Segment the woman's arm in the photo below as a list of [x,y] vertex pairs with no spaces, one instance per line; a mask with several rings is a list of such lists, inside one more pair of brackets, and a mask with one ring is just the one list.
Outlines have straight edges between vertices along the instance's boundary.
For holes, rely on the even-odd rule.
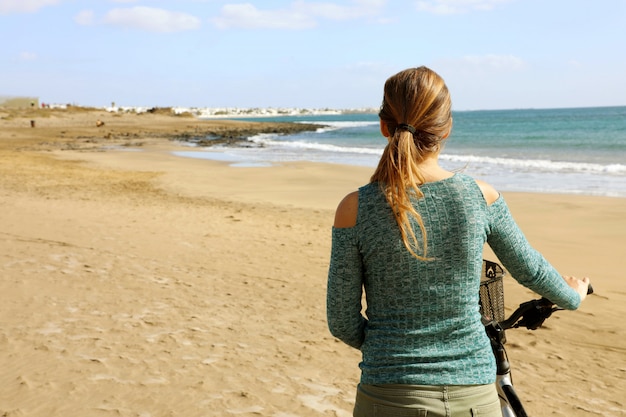
[[347,195],[338,207],[332,232],[332,245],[327,288],[327,317],[330,333],[352,347],[359,348],[363,342],[366,319],[361,315],[362,303],[362,278],[363,268],[361,258],[356,239],[356,232],[354,228],[358,205],[358,192]]
[[561,307],[568,309],[576,309],[585,297],[589,280],[585,279],[581,281],[575,278],[563,278],[558,272],[540,253],[531,246],[514,220],[504,200],[500,197],[488,208],[490,215],[490,230],[488,236],[488,243],[502,264],[517,281],[535,292],[547,298]]

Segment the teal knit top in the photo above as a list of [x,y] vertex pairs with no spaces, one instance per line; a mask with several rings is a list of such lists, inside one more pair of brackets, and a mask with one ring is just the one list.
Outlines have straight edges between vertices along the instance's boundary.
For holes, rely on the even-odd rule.
[[[495,363],[479,312],[479,287],[484,243],[488,243],[504,267],[518,282],[567,309],[576,309],[581,301],[579,295],[567,285],[560,275],[528,242],[514,221],[502,196],[488,206],[479,187],[471,177],[463,174],[456,174],[448,179],[421,185],[424,197],[413,202],[424,221],[428,239],[428,256],[434,260],[424,261],[412,257],[405,247],[390,208],[378,183],[372,183],[359,188],[357,224],[350,228],[333,228],[327,295],[327,318],[330,331],[336,337],[362,352],[361,383],[368,384],[469,385],[494,383],[495,379]],[[362,312],[362,290],[366,298],[366,311]],[[414,226],[419,238],[419,227]]]

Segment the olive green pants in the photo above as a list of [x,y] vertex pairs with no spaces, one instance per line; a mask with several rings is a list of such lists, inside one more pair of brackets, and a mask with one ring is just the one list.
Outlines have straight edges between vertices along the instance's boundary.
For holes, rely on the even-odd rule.
[[502,417],[499,400],[495,385],[444,386],[400,385],[370,385],[358,384],[353,417],[360,417],[478,417]]

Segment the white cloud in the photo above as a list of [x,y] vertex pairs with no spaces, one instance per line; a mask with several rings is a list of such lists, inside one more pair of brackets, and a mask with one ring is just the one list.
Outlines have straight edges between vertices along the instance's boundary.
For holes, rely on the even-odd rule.
[[74,20],[77,24],[82,25],[90,25],[94,23],[94,12],[91,10],[86,10],[79,12],[74,18]]
[[0,14],[21,13],[29,13],[38,11],[42,7],[59,4],[60,0],[0,0]]
[[258,9],[253,5],[248,3],[246,4],[235,4],[222,6],[221,16],[212,20],[215,25],[221,29],[233,28],[233,27],[250,29],[261,28],[284,29],[304,29],[316,26],[315,20],[300,11],[294,10],[285,10],[263,11]]
[[435,62],[433,68],[437,68],[444,73],[465,74],[466,76],[483,77],[492,77],[505,76],[527,70],[529,66],[522,58],[512,55],[504,55],[488,54],[486,55],[468,55],[460,58],[446,59],[442,59]]
[[511,54],[487,54],[483,55],[467,55],[462,57],[441,59],[435,62],[435,67],[443,67],[449,69],[455,69],[455,72],[491,73],[498,72],[509,72],[522,70],[527,68],[528,64],[521,58]]
[[575,59],[572,59],[567,62],[567,63],[570,67],[575,68],[582,68],[583,66],[583,65],[580,61]]
[[354,0],[350,6],[345,6],[328,2],[308,2],[299,0],[294,2],[287,8],[271,10],[260,10],[251,3],[235,4],[229,4],[222,7],[220,16],[211,20],[220,29],[236,28],[257,29],[307,29],[317,26],[317,18],[332,20],[345,20],[376,16],[388,0]]
[[489,54],[481,56],[471,55],[463,57],[462,61],[459,65],[465,65],[471,68],[478,69],[503,71],[516,71],[524,68],[526,64],[522,59],[513,55],[501,55]]
[[19,54],[19,60],[22,61],[33,61],[37,59],[37,55],[35,53],[29,52],[24,51]]
[[330,20],[348,20],[377,15],[382,8],[386,3],[386,1],[376,0],[355,0],[351,6],[345,6],[332,3],[313,2],[297,1],[292,4],[293,9],[314,17],[318,17]]
[[[432,68],[444,77],[453,97],[453,105],[456,110],[466,110],[528,107],[533,105],[523,102],[533,89],[537,88],[533,80],[533,70],[532,65],[517,56],[509,54],[488,54],[486,55],[470,55],[456,58],[439,60],[432,63]],[[532,100],[538,100],[535,96]]]
[[103,19],[103,23],[136,29],[157,32],[176,32],[188,30],[193,30],[199,28],[201,23],[197,17],[186,13],[176,12],[155,8],[139,6],[130,8],[118,8],[110,10]]
[[489,11],[494,9],[497,5],[509,2],[510,0],[425,0],[425,1],[416,1],[416,7],[418,11],[423,11],[435,14],[453,14],[466,13],[472,11]]

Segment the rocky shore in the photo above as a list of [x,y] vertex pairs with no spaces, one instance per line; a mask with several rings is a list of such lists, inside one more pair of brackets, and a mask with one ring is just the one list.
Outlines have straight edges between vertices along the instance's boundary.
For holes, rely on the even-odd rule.
[[62,109],[57,108],[31,109],[14,109],[0,108],[0,137],[12,140],[0,144],[3,148],[7,146],[33,149],[52,150],[58,149],[87,150],[110,146],[140,146],[142,142],[148,139],[159,139],[194,142],[206,146],[221,144],[240,144],[249,136],[265,133],[287,134],[318,129],[320,125],[279,122],[254,122],[219,119],[204,120],[187,113],[176,114],[167,108],[140,113],[122,112],[111,112],[100,109],[77,107],[69,107]]

